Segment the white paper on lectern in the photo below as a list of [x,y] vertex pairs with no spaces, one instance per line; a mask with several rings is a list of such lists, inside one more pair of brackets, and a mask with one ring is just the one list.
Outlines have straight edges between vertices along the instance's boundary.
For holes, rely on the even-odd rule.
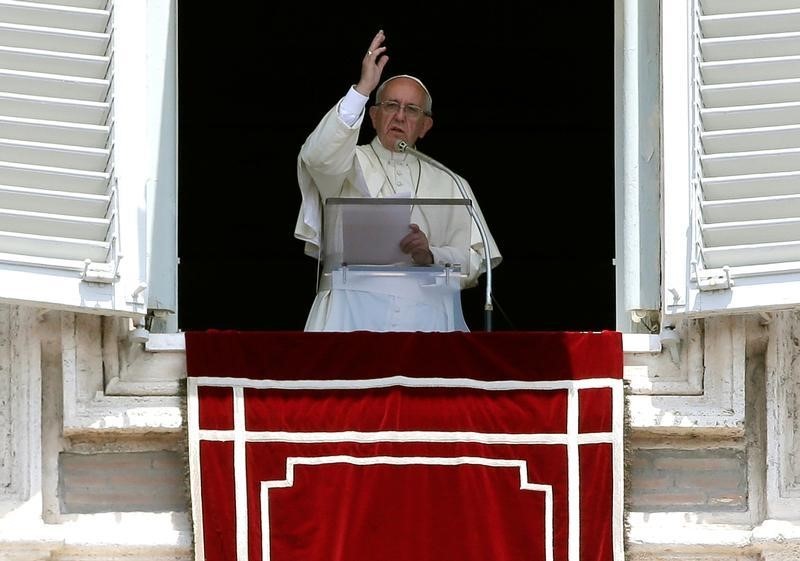
[[400,248],[400,240],[410,233],[411,206],[402,204],[387,204],[385,205],[344,205],[341,209],[341,218],[343,242],[343,254],[342,261],[347,264],[386,265],[412,262],[410,255],[403,253]]

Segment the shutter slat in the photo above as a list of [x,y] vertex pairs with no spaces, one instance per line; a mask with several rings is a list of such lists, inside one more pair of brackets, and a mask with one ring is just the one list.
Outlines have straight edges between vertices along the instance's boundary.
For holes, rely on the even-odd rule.
[[800,8],[800,0],[759,0],[755,5],[753,0],[703,0],[702,5],[703,15],[709,15],[728,14],[733,13],[753,11],[757,10],[761,11],[784,10]]
[[770,150],[800,146],[800,124],[784,126],[752,128],[705,132],[700,136],[705,154],[716,154],[728,152],[744,152],[760,150]]
[[48,0],[43,3],[65,6],[69,6],[81,8],[96,9],[98,10],[105,9],[108,4],[108,0]]
[[107,195],[96,195],[88,194],[0,185],[0,208],[23,211],[41,212],[55,214],[60,213],[75,216],[101,218],[105,217],[110,203],[111,197]]
[[12,264],[17,265],[25,265],[37,267],[44,267],[49,269],[77,271],[82,271],[86,265],[83,260],[53,258],[28,255],[4,253],[0,251],[0,265]]
[[110,247],[108,242],[53,237],[7,232],[0,230],[0,252],[31,257],[62,259],[82,261],[87,258],[99,262],[106,261]]
[[771,265],[779,263],[787,263],[800,261],[800,242],[786,242],[782,243],[749,244],[745,245],[713,248],[706,248],[703,252],[704,262],[708,268],[721,268],[725,266],[736,267],[741,267],[757,265]]
[[32,26],[17,25],[0,21],[0,44],[6,47],[14,47],[56,51],[68,53],[94,55],[105,55],[110,41],[110,34],[88,32]]
[[753,82],[787,79],[800,75],[800,55],[794,56],[775,57],[702,63],[700,67],[703,81],[705,85]]
[[86,101],[7,93],[0,93],[0,115],[5,115],[22,118],[29,118],[43,120],[62,121],[70,123],[80,123],[94,125],[106,125],[106,120],[109,113],[110,103],[104,102]]
[[800,55],[800,32],[792,32],[788,33],[777,33],[706,39],[700,39],[699,44],[705,62],[744,59],[750,59],[756,54],[761,57],[776,57]]
[[800,29],[800,8],[794,9],[750,12],[705,16],[699,18],[700,27],[704,37],[724,37],[776,33],[793,32]]
[[757,82],[750,82],[701,86],[700,88],[703,104],[706,108],[715,108],[750,105],[774,104],[792,102],[800,99],[800,78],[773,80]]
[[780,196],[798,193],[798,185],[800,185],[800,172],[786,172],[788,173],[756,174],[737,176],[728,176],[712,178],[702,178],[701,183],[704,200],[732,199],[765,196]]
[[717,108],[710,109],[706,108],[701,109],[700,114],[703,130],[708,131],[735,129],[740,129],[788,125],[800,123],[800,101],[787,103],[755,105],[748,106]]
[[88,101],[101,101],[106,98],[110,82],[104,79],[85,78],[70,76],[0,69],[0,89],[6,93],[23,94],[25,95]]
[[110,177],[110,173],[102,172],[84,171],[14,163],[0,161],[0,184],[32,188],[38,188],[71,192],[103,195],[107,194]]
[[105,77],[110,59],[106,56],[101,56],[67,53],[55,51],[47,51],[39,49],[28,49],[0,46],[0,68],[7,70],[23,70],[31,72],[38,72],[44,74],[64,74],[70,76],[101,79]]
[[7,47],[0,45],[0,68],[7,70],[16,70],[36,72],[44,74],[64,74],[76,77],[103,79],[108,69],[110,58],[106,56],[67,53],[48,50]]
[[0,153],[9,160],[19,163],[78,170],[97,171],[104,171],[108,163],[110,151],[106,149],[88,148],[73,146],[9,140],[0,138]]
[[106,240],[110,220],[106,218],[98,218],[75,216],[60,214],[51,214],[40,212],[20,211],[8,209],[0,209],[0,226],[4,231],[22,234],[32,234],[49,237],[55,237],[62,236],[74,239],[101,241]]
[[710,177],[800,171],[800,147],[790,149],[770,150],[751,152],[727,153],[701,156],[701,162],[704,177]]
[[703,225],[703,232],[706,248],[726,246],[735,246],[753,244],[796,242],[800,244],[800,218],[791,218],[764,220],[753,220]]
[[0,0],[0,20],[11,23],[22,25],[32,25],[95,32],[105,32],[110,13],[105,10],[92,9],[61,5],[11,0]]
[[707,201],[703,203],[703,216],[706,223],[738,222],[755,219],[760,220],[800,217],[800,195],[793,194],[784,196],[772,197],[760,197]]
[[89,125],[77,123],[72,123],[0,116],[0,138],[38,142],[97,148],[106,147],[111,127],[104,125]]

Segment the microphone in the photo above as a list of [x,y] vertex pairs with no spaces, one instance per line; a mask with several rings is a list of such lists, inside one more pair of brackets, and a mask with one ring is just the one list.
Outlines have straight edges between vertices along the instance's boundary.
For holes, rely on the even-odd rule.
[[466,206],[471,217],[478,229],[484,248],[484,252],[486,263],[486,292],[484,308],[485,326],[487,331],[492,331],[492,323],[491,316],[493,308],[492,297],[492,279],[491,248],[485,226],[480,219],[473,207],[472,202],[467,193],[458,175],[443,164],[412,147],[405,140],[399,139],[395,145],[397,151],[411,154],[415,156],[419,159],[447,173],[454,181],[463,199],[469,202]]

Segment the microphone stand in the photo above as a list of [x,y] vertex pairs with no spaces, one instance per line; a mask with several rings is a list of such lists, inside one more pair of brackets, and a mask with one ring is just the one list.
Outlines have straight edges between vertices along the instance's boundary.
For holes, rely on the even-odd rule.
[[[486,291],[484,309],[484,322],[486,331],[492,331],[492,313],[493,309],[492,296],[492,274],[491,251],[487,233],[482,222],[478,217],[472,204],[467,204],[467,208],[470,215],[477,227],[484,247],[484,252],[486,264]],[[443,171],[446,173],[454,180],[463,199],[472,203],[459,177],[454,172],[444,165],[436,160],[412,147],[405,141],[401,139],[396,144],[396,148],[401,152],[409,153]]]

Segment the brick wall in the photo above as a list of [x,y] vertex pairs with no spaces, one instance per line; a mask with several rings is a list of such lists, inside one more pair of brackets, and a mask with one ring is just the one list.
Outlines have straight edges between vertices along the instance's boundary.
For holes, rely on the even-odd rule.
[[634,510],[649,512],[690,511],[743,511],[747,509],[746,454],[742,450],[726,448],[685,450],[669,449],[638,449],[633,451],[630,475],[630,507]]
[[59,481],[62,513],[141,512],[187,511],[188,507],[185,474],[187,467],[179,453],[170,451],[150,451],[144,452],[74,454],[62,452],[59,459]]

